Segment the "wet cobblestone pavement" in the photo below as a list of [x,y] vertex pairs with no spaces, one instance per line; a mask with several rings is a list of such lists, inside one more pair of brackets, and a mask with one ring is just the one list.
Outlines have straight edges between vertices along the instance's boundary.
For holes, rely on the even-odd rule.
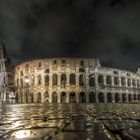
[[1,108],[0,113],[0,140],[140,140],[140,104],[31,104],[25,105],[19,104],[21,105],[5,105]]

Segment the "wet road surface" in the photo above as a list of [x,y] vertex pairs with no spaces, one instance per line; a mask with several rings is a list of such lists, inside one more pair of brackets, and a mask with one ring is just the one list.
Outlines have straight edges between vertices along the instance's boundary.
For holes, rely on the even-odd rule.
[[4,105],[0,110],[0,140],[122,140],[140,140],[140,104],[29,104],[27,105],[21,104],[17,105]]

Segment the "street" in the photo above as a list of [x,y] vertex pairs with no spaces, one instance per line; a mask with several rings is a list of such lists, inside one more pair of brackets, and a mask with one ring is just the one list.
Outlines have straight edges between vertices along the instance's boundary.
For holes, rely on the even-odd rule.
[[140,105],[138,104],[108,104],[47,104],[15,104],[3,105],[0,111],[0,140],[116,140],[127,139],[131,140],[136,139],[140,139]]

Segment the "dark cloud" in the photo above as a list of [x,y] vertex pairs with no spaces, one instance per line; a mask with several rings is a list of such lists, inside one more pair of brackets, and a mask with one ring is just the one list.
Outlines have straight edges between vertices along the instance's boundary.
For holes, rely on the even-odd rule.
[[35,0],[27,0],[29,1],[21,0],[0,0],[0,40],[5,42],[10,56],[15,64],[23,61],[32,59],[36,58],[57,57],[88,57],[99,58],[103,64],[103,65],[108,66],[128,69],[133,70],[140,66],[140,58],[139,54],[140,50],[140,9],[139,11],[140,4],[139,0],[94,0]]

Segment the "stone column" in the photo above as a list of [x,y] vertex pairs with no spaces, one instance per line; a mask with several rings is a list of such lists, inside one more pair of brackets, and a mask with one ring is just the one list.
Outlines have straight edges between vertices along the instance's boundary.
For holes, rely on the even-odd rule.
[[99,92],[95,91],[95,95],[96,103],[98,103],[99,102],[98,97],[98,93]]
[[119,86],[121,87],[122,86],[121,81],[121,77],[119,77]]
[[127,81],[128,81],[126,77],[125,80],[125,86],[127,87],[128,86]]
[[114,86],[114,77],[111,77],[111,85]]
[[67,92],[66,95],[66,103],[69,103],[69,94],[71,93]]
[[75,92],[76,96],[76,103],[79,103],[79,98],[80,92],[76,93],[78,92]]
[[56,74],[58,75],[58,81],[57,81],[59,88],[61,85],[61,74],[60,73]]
[[115,93],[113,91],[112,96],[112,103],[115,103]]
[[98,74],[95,74],[95,86],[98,86]]
[[107,103],[107,93],[104,93],[104,102]]
[[106,77],[107,76],[103,75],[104,85],[106,85]]
[[86,92],[86,103],[89,103],[89,92]]
[[61,93],[58,93],[57,91],[57,103],[61,103]]

